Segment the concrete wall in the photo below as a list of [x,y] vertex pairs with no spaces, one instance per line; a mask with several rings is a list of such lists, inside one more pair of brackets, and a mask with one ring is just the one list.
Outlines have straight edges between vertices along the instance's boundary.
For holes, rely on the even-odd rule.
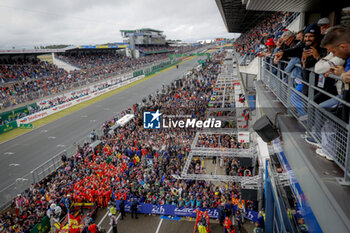
[[259,68],[258,58],[256,57],[251,63],[247,66],[239,66],[239,71],[242,73],[246,73],[256,75],[258,74],[258,66]]
[[289,25],[288,25],[287,29],[291,31],[296,33],[297,32],[301,29],[300,25],[300,21],[301,15],[298,15],[293,22]]
[[80,70],[80,69],[69,64],[58,59],[56,59],[54,53],[52,53],[53,63],[59,67],[59,68],[63,68],[65,70],[69,72],[75,70]]

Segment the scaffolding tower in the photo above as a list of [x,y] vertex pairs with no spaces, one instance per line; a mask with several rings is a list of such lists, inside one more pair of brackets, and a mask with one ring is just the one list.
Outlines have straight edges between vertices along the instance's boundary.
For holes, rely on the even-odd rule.
[[[240,81],[233,63],[232,54],[228,54],[220,69],[220,73],[218,76],[213,88],[213,93],[209,102],[207,112],[207,118],[212,118],[230,121],[228,120],[234,121],[237,127],[233,129],[229,128],[212,129],[208,129],[197,131],[191,146],[191,151],[187,157],[187,158],[180,175],[174,175],[172,176],[177,179],[196,180],[236,182],[253,187],[258,186],[261,176],[256,173],[255,169],[257,161],[257,147],[256,143],[250,142],[250,135],[248,129],[243,125],[247,123],[244,118],[244,101],[240,101],[244,98],[241,88]],[[248,158],[252,160],[253,176],[236,176],[222,175],[212,174],[189,174],[188,171],[191,165],[192,160],[197,157],[210,158],[216,157],[223,158]],[[218,146],[214,148],[196,146],[199,139],[202,134],[207,135],[215,134],[216,135],[228,135],[235,136],[238,142],[247,144],[249,148],[229,148],[222,146],[219,138]],[[224,112],[229,113],[222,115]]]

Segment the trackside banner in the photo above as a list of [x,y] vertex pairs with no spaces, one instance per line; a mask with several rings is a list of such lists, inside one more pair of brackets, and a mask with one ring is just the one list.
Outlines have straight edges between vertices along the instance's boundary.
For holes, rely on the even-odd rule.
[[[142,203],[138,205],[138,213],[166,215],[182,217],[196,217],[196,211],[195,213],[196,208],[178,207],[174,205],[160,205],[146,204]],[[256,222],[258,218],[258,212],[253,211],[249,209],[246,209],[246,211],[245,218],[251,221]],[[211,219],[212,218],[216,219],[219,217],[219,213],[217,209],[218,208],[208,208],[210,209],[202,208],[198,208],[202,211],[208,211],[208,213]],[[131,202],[125,202],[125,211],[127,212],[131,212],[130,208],[131,206]],[[119,205],[120,201],[118,199],[116,202],[116,207],[118,211],[119,209]],[[235,205],[233,205],[233,209],[234,213],[235,213],[238,207]]]
[[141,79],[145,77],[144,75],[131,79],[125,81],[101,90],[98,90],[94,92],[89,94],[73,100],[50,108],[22,118],[16,120],[18,125],[25,124],[38,120],[71,107],[78,104],[99,96],[106,93],[124,86],[133,82]]

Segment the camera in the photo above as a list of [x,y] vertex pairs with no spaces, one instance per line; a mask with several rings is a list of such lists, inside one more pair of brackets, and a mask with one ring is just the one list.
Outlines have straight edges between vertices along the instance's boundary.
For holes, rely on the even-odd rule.
[[307,50],[311,48],[311,45],[306,45],[304,48],[304,50]]

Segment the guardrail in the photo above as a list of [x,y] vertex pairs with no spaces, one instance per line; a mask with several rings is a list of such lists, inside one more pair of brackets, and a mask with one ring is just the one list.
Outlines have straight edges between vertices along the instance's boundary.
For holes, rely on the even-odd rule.
[[243,66],[248,66],[252,60],[256,57],[256,54],[254,53],[250,53],[246,54],[243,56],[240,55],[242,54],[239,54],[234,48],[233,52],[238,61],[238,65]]
[[275,29],[275,32],[280,31],[281,31],[294,21],[300,13],[299,12],[295,12],[293,13],[288,17],[286,19],[283,23],[284,24],[278,25],[280,26]]
[[[265,83],[278,99],[287,109],[290,114],[294,116],[312,137],[322,146],[322,150],[334,159],[334,161],[344,172],[344,179],[338,179],[340,183],[344,184],[350,181],[350,127],[349,120],[345,121],[339,118],[328,109],[324,108],[324,105],[317,104],[314,100],[316,93],[322,93],[328,98],[336,100],[350,109],[350,103],[347,102],[325,91],[316,85],[314,85],[318,79],[319,75],[314,72],[313,69],[307,69],[309,72],[309,82],[298,79],[301,84],[308,86],[308,96],[304,95],[295,85],[295,79],[288,73],[281,69],[282,61],[276,65],[272,63],[272,59],[260,59],[261,80]],[[331,74],[327,77],[339,81],[343,81],[340,77]]]

